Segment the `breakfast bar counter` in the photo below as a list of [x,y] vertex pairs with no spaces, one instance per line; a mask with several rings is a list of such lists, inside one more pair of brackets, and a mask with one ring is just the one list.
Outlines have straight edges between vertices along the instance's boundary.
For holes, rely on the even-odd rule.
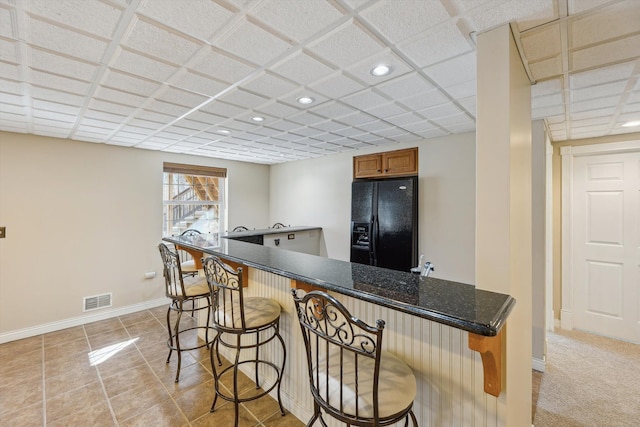
[[[422,406],[416,413],[421,425],[439,425],[446,420],[447,425],[465,425],[473,420],[484,419],[486,425],[499,425],[497,414],[497,398],[502,390],[502,347],[506,320],[516,301],[508,295],[477,289],[472,285],[343,261],[234,240],[227,235],[204,234],[193,236],[176,236],[163,239],[193,253],[211,254],[218,256],[236,268],[241,266],[248,278],[247,296],[266,296],[277,299],[283,308],[282,328],[287,346],[288,364],[283,385],[285,407],[302,420],[312,412],[312,400],[307,388],[303,348],[290,292],[291,288],[327,290],[340,299],[354,315],[370,323],[380,318],[385,320],[385,348],[403,358],[414,370],[418,379]],[[439,420],[429,424],[428,419]]]

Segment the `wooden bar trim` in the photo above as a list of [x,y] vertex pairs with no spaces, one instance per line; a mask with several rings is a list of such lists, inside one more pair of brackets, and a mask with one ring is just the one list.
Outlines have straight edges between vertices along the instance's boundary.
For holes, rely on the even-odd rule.
[[[201,251],[179,245],[175,244],[176,250],[183,250],[189,253],[193,258],[195,266],[198,270],[203,270],[202,261],[203,256],[204,258],[204,253]],[[248,287],[249,280],[248,279],[248,269],[250,268],[242,264],[219,257],[225,263],[235,270],[241,267],[242,269],[242,279],[243,287]]]
[[468,347],[472,350],[476,351],[480,353],[483,365],[484,381],[484,391],[487,393],[497,397],[500,395],[502,388],[502,362],[503,332],[506,325],[494,336],[484,336],[472,333],[468,333]]
[[291,279],[291,287],[296,289],[300,289],[306,292],[309,292],[315,290],[323,290],[323,288],[315,286],[305,282],[299,281],[295,279]]

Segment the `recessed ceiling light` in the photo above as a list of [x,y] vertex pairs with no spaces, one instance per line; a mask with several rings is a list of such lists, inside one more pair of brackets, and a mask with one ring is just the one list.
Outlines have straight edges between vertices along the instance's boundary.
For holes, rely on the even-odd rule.
[[252,116],[252,120],[256,122],[261,122],[265,120],[264,117],[258,116],[254,116],[253,118]]
[[222,129],[218,130],[218,133],[222,134],[227,135],[231,133],[231,131],[226,129]]
[[314,98],[304,96],[302,97],[297,98],[297,102],[301,104],[310,104],[314,102],[315,101]]
[[391,71],[391,67],[385,64],[379,64],[372,68],[370,72],[372,75],[377,77],[384,76],[388,75]]
[[625,123],[621,126],[626,127],[631,127],[640,126],[640,121],[631,121],[626,123]]

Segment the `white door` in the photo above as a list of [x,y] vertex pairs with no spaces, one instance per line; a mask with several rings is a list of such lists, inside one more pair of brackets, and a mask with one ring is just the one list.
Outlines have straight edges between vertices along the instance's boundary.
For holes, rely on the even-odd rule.
[[580,329],[632,342],[640,342],[640,269],[640,233],[639,229],[640,213],[640,153],[623,153],[578,157],[574,158],[573,195],[573,279],[574,327]]

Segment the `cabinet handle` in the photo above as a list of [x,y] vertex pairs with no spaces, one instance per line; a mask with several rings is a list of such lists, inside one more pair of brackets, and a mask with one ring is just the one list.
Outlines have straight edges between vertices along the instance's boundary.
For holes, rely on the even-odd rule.
[[379,169],[376,171],[379,173],[381,173],[381,170]]
[[385,169],[385,173],[389,172],[388,171],[388,169]]

